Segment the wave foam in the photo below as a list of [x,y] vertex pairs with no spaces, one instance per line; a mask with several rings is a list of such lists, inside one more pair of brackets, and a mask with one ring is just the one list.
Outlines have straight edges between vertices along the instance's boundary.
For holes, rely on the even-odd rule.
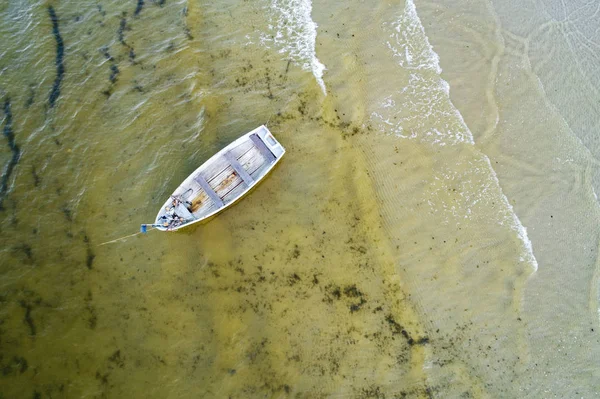
[[287,54],[293,61],[304,69],[312,72],[325,96],[327,92],[323,78],[323,74],[326,68],[317,58],[315,48],[317,32],[317,25],[312,19],[312,0],[272,0],[270,6],[273,11],[270,15],[269,28],[271,35],[262,34],[260,38],[261,43],[267,47],[272,44],[279,48],[279,52]]
[[[399,137],[439,146],[463,144],[474,145],[474,138],[458,109],[451,103],[448,83],[440,77],[442,70],[439,64],[439,57],[430,44],[416,10],[413,0],[406,0],[404,11],[395,23],[389,24],[390,38],[386,43],[393,57],[401,67],[409,72],[408,82],[405,87],[385,97],[376,111],[371,114],[372,120],[384,131],[391,132]],[[538,266],[526,229],[522,224],[501,188],[500,183],[488,157],[482,154],[486,164],[474,172],[476,177],[485,174],[489,181],[483,189],[470,198],[465,198],[460,210],[454,206],[441,208],[458,218],[471,216],[471,208],[477,204],[493,204],[492,197],[501,198],[503,209],[499,210],[499,224],[507,225],[514,230],[522,243],[523,254],[520,260],[529,263],[535,271]],[[451,181],[469,178],[464,176],[456,176],[451,174],[436,177],[441,186]]]

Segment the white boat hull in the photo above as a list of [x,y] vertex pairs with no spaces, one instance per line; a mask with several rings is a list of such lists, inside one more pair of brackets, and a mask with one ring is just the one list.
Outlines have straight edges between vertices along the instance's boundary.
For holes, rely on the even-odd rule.
[[154,227],[162,231],[175,231],[185,227],[208,219],[232,205],[246,194],[264,178],[275,166],[281,159],[285,153],[285,149],[273,136],[265,126],[261,126],[237,139],[213,156],[193,172],[173,193],[161,208],[157,215]]

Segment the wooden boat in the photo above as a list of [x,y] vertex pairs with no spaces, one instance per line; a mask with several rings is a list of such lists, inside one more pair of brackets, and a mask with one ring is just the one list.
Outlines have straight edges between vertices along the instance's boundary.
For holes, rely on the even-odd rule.
[[142,233],[148,226],[154,227],[162,231],[174,231],[209,218],[229,207],[241,198],[264,178],[274,167],[278,163],[285,153],[284,147],[279,143],[265,126],[261,126],[237,139],[213,156],[192,173],[173,193],[161,208],[156,217],[155,223],[151,225],[142,225]]

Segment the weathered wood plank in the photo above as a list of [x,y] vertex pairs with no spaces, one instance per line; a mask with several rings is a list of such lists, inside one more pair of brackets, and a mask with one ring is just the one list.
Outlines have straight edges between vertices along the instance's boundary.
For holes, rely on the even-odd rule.
[[[261,168],[269,166],[271,164],[266,163],[263,157],[255,147],[239,159],[243,162],[244,169],[249,173]],[[236,174],[237,178],[233,182],[227,186],[227,192],[225,189],[219,192],[225,204],[233,200],[245,190],[247,189],[248,185],[246,184]],[[227,168],[233,173],[232,168]]]
[[247,185],[251,185],[252,184],[254,180],[242,166],[231,152],[225,152],[224,157],[230,162],[231,166],[235,171],[243,180]]
[[224,157],[219,156],[219,157],[209,164],[205,169],[200,172],[200,174],[207,182],[211,183],[213,179],[214,179],[226,169],[229,165],[228,161]]
[[223,197],[223,201],[227,204],[237,199],[239,195],[245,191],[247,187],[245,184],[240,184],[234,188]]
[[190,208],[192,213],[195,214],[199,212],[201,208],[208,204],[212,204],[209,197],[208,196],[204,191],[199,191],[197,196],[192,199],[191,202],[192,204]]
[[238,158],[238,162],[243,165],[245,164],[247,160],[253,157],[257,154],[257,150],[253,145],[248,151]]
[[[221,172],[209,183],[213,189],[218,193],[221,189],[221,188],[228,185],[233,181],[237,180],[241,180],[230,165]],[[223,195],[219,194],[221,197]]]
[[244,140],[244,142],[235,147],[234,147],[230,150],[229,151],[238,159],[245,153],[249,150],[254,146],[253,142],[250,140]]
[[[230,175],[234,173],[234,169],[228,164],[227,166],[210,180],[209,183],[214,189],[222,184],[223,180],[230,178]],[[239,162],[243,164],[251,157],[257,153],[255,148],[253,147],[240,157]]]
[[257,180],[261,180],[264,175],[270,169],[272,165],[266,162],[262,164],[251,173],[251,175]]
[[252,173],[261,166],[266,163],[262,155],[255,149],[253,154],[250,154],[253,156],[246,159],[239,159],[243,166],[246,171],[252,176]]
[[253,134],[249,136],[254,145],[263,156],[267,162],[271,163],[275,160],[275,156],[262,140],[258,135],[254,134]]
[[210,199],[206,193],[199,185],[199,184],[192,180],[188,186],[193,191],[189,195],[185,195],[184,199],[192,203],[190,207],[192,213],[196,213],[201,206],[203,206],[206,202],[210,203]]
[[235,187],[244,182],[231,167],[229,167],[212,182],[218,182],[214,189],[221,198],[225,195]]
[[[214,175],[210,182],[206,181],[209,187],[222,202],[215,202],[197,179],[193,180],[189,187],[192,189],[192,193],[186,196],[192,202],[191,211],[195,217],[202,217],[203,214],[207,214],[221,206],[227,202],[235,199],[233,196],[241,194],[248,186],[228,162],[226,158],[222,158],[222,162],[218,163],[218,167],[223,169]],[[256,180],[259,180],[263,173],[261,171],[267,170],[270,165],[259,150],[252,142],[248,140],[245,145],[241,145],[236,147],[241,154],[237,161],[246,172]]]
[[[214,179],[220,174],[222,173],[224,169],[228,167],[230,164],[226,158],[222,157],[218,157],[207,165],[206,169],[200,172],[206,181],[210,183]],[[245,140],[244,142],[230,150],[236,159],[242,156],[247,152],[254,147],[254,146],[251,140]]]
[[218,209],[215,204],[210,201],[206,201],[197,211],[194,212],[194,216],[197,218],[201,218],[208,214],[209,213]]
[[236,189],[246,189],[248,186],[240,179],[239,178],[239,183],[235,184],[235,183],[228,186],[227,189],[222,191],[222,198],[224,198],[232,191]]
[[212,188],[208,183],[201,175],[198,175],[194,177],[194,181],[200,185],[205,192],[210,198],[213,203],[219,207],[223,206],[223,203],[220,197]]

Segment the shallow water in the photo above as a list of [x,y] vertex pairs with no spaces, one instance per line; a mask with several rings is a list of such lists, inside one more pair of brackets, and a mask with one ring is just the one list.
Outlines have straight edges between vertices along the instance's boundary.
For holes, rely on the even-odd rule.
[[[0,316],[0,392],[6,397],[595,397],[600,395],[598,276],[598,148],[595,137],[599,111],[594,80],[598,25],[593,6],[481,1],[329,2],[302,0],[198,2],[168,1],[127,2],[23,2],[0,5],[0,89],[4,146],[0,146],[3,166]],[[206,224],[170,234],[133,235],[140,223],[150,222],[167,195],[204,160],[243,133],[265,122],[288,151],[280,165],[244,200]]]

